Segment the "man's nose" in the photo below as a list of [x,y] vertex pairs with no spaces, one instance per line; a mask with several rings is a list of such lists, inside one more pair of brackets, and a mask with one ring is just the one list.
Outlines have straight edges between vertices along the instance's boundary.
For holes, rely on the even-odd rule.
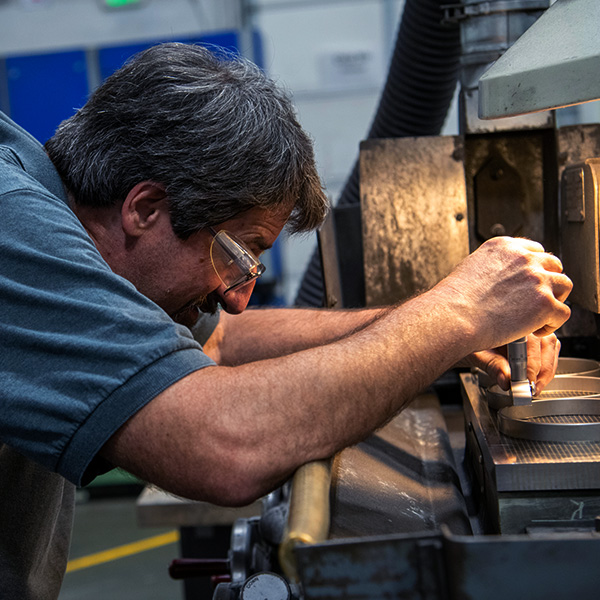
[[234,290],[226,294],[219,294],[219,302],[223,310],[230,314],[239,314],[245,310],[247,306],[254,288],[256,281],[254,281],[237,290]]

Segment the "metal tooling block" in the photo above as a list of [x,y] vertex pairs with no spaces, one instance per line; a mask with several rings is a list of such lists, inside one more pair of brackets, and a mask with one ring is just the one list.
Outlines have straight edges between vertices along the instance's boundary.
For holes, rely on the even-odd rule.
[[518,533],[535,529],[554,528],[591,527],[596,516],[600,515],[600,441],[572,442],[539,442],[508,437],[498,430],[496,411],[489,407],[475,375],[462,373],[461,378],[464,405],[467,453],[466,462],[471,466],[478,490],[483,501],[481,506],[487,527],[497,533]]
[[469,252],[466,191],[463,161],[463,140],[459,137],[434,137],[367,140],[361,144],[360,161],[360,186],[363,232],[366,302],[369,306],[393,303],[430,288],[449,273]]

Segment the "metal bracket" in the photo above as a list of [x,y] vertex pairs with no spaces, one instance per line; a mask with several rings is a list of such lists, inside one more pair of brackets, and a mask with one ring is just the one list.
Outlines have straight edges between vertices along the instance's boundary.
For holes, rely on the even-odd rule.
[[589,158],[583,162],[565,167],[561,180],[561,258],[565,272],[573,280],[574,288],[569,300],[595,313],[600,313],[600,251],[599,232],[600,158]]
[[508,12],[522,12],[543,10],[549,7],[549,0],[499,0],[497,1],[486,1],[467,5],[461,4],[448,4],[441,7],[444,12],[443,23],[455,23],[468,18]]

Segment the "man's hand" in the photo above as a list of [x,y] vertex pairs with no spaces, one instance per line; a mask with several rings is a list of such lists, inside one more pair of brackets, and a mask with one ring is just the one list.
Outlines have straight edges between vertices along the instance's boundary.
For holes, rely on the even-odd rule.
[[464,299],[476,331],[477,339],[488,341],[493,349],[476,351],[459,364],[478,367],[484,371],[505,391],[510,388],[510,369],[506,354],[506,343],[527,334],[528,379],[535,384],[536,395],[540,393],[553,378],[557,367],[560,344],[553,332],[570,317],[570,310],[564,303],[572,288],[572,283],[562,272],[562,264],[558,258],[546,252],[539,243],[519,238],[494,238],[484,244],[464,261],[441,285],[449,283]]
[[431,290],[442,295],[440,303],[453,302],[459,307],[458,313],[480,350],[499,347],[531,333],[540,337],[550,335],[570,317],[570,309],[564,303],[572,288],[572,281],[562,273],[562,264],[558,258],[544,251],[543,245],[531,240],[520,238],[497,237],[487,241],[468,257],[444,280]]
[[[560,346],[560,341],[553,334],[543,337],[532,335],[527,337],[527,378],[535,384],[536,395],[537,397],[553,378],[557,369]],[[510,369],[506,354],[506,346],[498,349],[478,352],[474,353],[466,359],[465,364],[479,368],[487,373],[493,382],[497,383],[503,390],[508,390],[510,386]]]

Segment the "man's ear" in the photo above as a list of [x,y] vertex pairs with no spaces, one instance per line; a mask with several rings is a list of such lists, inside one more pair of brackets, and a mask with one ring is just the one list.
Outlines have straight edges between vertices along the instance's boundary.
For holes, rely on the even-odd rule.
[[135,185],[127,195],[121,208],[121,217],[123,230],[128,236],[138,237],[145,231],[154,226],[160,219],[166,217],[170,219],[167,202],[167,195],[163,185],[146,180]]

